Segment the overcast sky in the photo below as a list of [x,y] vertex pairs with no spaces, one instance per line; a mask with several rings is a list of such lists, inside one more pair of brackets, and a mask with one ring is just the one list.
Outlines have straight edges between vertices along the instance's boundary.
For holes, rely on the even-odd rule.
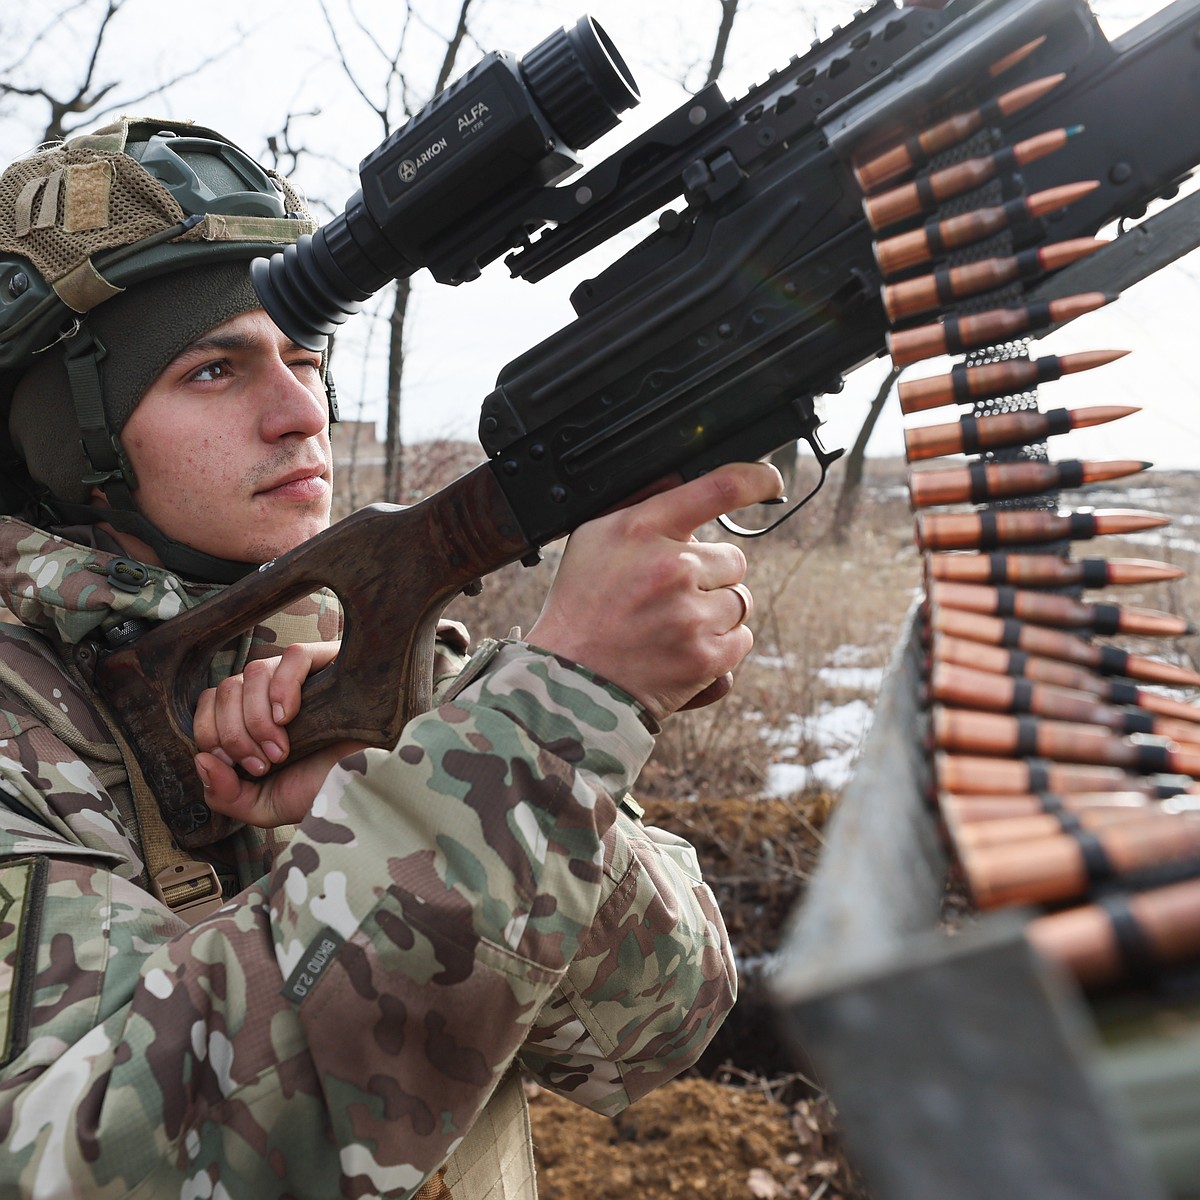
[[[200,18],[195,7],[166,0],[128,0],[117,45],[122,59],[100,64],[111,76],[131,81],[119,94],[133,95],[133,83],[166,78],[211,53],[217,60],[163,98],[136,107],[157,115],[190,118],[215,126],[256,154],[289,113],[321,108],[323,117],[297,123],[299,140],[351,167],[382,138],[382,127],[360,98],[349,92],[315,0],[209,0]],[[1035,346],[1037,355],[1089,348],[1132,348],[1132,356],[1089,375],[1063,381],[1044,391],[1044,406],[1119,402],[1142,404],[1143,413],[1113,425],[1071,435],[1068,457],[1147,457],[1161,466],[1200,467],[1200,396],[1194,362],[1199,266],[1186,262],[1132,289],[1112,308],[1082,319]],[[537,286],[510,279],[502,264],[494,264],[480,281],[451,290],[418,276],[407,366],[404,433],[407,441],[440,436],[474,438],[478,407],[505,363],[570,320],[569,289],[602,266],[612,250],[604,250]],[[717,7],[713,0],[506,0],[479,0],[482,18],[477,28],[481,45],[522,54],[555,28],[589,11],[605,26],[638,80],[645,100],[617,132],[583,153],[589,166],[642,127],[665,115],[687,98],[677,79],[710,52]],[[722,89],[732,99],[859,7],[839,0],[806,7],[784,0],[744,0]],[[829,399],[823,440],[829,446],[850,444],[886,365],[879,361],[854,373],[844,394]],[[347,338],[337,373],[347,415],[379,416],[379,368],[359,373]],[[1097,9],[1111,34],[1161,6],[1098,0]],[[0,116],[0,151],[6,161],[32,143],[35,132],[15,116]],[[893,405],[874,436],[873,453],[902,453],[901,418]],[[384,27],[400,6],[375,0],[358,6],[388,47],[399,34]],[[445,32],[456,2],[429,0],[421,7],[436,32]],[[330,169],[323,193],[340,203],[353,188],[353,176]],[[419,57],[431,73],[440,57],[440,41],[428,33]],[[80,32],[64,28],[60,62],[78,52]],[[371,51],[360,39],[345,46],[356,62],[367,63]],[[0,18],[0,33],[29,16],[31,6]],[[481,55],[472,47],[461,56],[457,76]],[[943,363],[910,368],[913,375],[933,374]],[[345,17],[345,0],[330,0],[331,8]]]

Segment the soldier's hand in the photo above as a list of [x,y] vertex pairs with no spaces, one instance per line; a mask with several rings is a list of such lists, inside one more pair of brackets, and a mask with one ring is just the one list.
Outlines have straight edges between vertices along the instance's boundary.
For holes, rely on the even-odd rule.
[[750,650],[754,637],[745,624],[753,603],[743,583],[746,559],[734,544],[697,542],[694,531],[723,513],[780,496],[783,482],[776,468],[764,463],[733,464],[583,525],[571,536],[546,603],[527,640],[595,671],[636,697],[657,720],[685,707],[717,698],[728,690],[728,674]]
[[[362,748],[362,743],[345,740],[283,767],[291,750],[286,727],[300,710],[302,685],[309,674],[329,664],[337,656],[338,643],[291,644],[279,657],[251,661],[242,673],[201,694],[194,718],[194,739],[199,751],[194,760],[205,789],[205,800],[213,810],[255,826],[266,827],[298,822],[305,816],[330,770],[341,758]],[[263,780],[272,767],[280,768]],[[247,776],[239,775],[235,763]]]

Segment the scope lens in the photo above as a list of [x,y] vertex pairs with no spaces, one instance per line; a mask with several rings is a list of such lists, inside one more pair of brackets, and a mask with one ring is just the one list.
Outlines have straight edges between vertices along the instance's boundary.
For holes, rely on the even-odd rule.
[[630,70],[603,28],[589,16],[584,15],[571,29],[561,28],[520,59],[521,72],[536,102],[564,142],[573,149],[582,149],[617,125],[620,113],[640,102],[640,94]]

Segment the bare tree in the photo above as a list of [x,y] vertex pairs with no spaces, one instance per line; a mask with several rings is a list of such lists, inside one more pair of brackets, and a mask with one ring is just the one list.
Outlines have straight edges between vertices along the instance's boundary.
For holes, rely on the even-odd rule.
[[[130,110],[204,70],[225,53],[224,47],[170,77],[143,90],[129,90],[126,80],[106,77],[100,66],[105,45],[111,45],[118,18],[129,0],[72,0],[44,17],[40,25],[24,38],[12,36],[2,39],[8,56],[0,65],[0,100],[16,101],[17,106],[41,110],[41,116],[31,116],[31,121],[41,125],[40,142],[62,140],[84,126],[113,113]],[[72,50],[80,65],[79,71],[56,84],[22,82],[27,79],[44,80],[46,63],[53,57],[52,38],[65,21],[85,31],[84,40]]]
[[885,405],[900,374],[900,369],[893,366],[889,370],[880,385],[864,419],[854,444],[845,458],[842,482],[834,512],[834,516],[830,532],[835,541],[844,541],[849,531],[849,525],[856,511],[864,470],[864,463],[867,445]]
[[[401,28],[393,49],[385,48],[379,35],[350,6],[348,12],[351,25],[364,38],[384,68],[374,90],[365,82],[364,72],[351,62],[343,34],[326,0],[319,1],[342,70],[350,85],[378,120],[382,142],[394,129],[394,113],[407,120],[446,86],[452,76],[462,46],[470,39],[468,21],[475,0],[461,0],[453,30],[445,36],[444,52],[432,87],[426,89],[417,84],[405,68],[405,53],[411,29],[417,25],[432,32],[432,27],[411,0],[406,3]],[[405,335],[411,289],[410,279],[404,277],[391,284],[391,304],[388,322],[387,411],[385,431],[385,500],[404,500],[403,451],[401,420],[405,361]]]
[[[322,113],[318,107],[304,112],[288,112],[280,129],[265,139],[273,170],[286,177],[294,176],[301,159],[323,159],[330,161],[329,156],[318,153],[305,144],[298,144],[294,139],[298,135],[293,126],[300,121],[319,117]],[[313,200],[309,202],[319,207],[328,208],[320,199]]]
[[724,68],[725,60],[734,23],[738,12],[739,0],[719,0],[721,14],[714,46],[705,82],[705,86],[718,80]]
[[[724,68],[734,25],[739,12],[739,0],[719,0],[720,15],[712,51],[702,87],[718,82]],[[797,443],[792,442],[772,454],[771,459],[782,475],[786,493],[790,495],[793,489],[797,462]]]

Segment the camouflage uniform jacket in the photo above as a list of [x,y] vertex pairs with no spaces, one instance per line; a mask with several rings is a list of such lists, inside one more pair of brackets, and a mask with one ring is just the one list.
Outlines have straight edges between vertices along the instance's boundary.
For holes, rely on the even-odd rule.
[[[309,815],[291,834],[244,829],[211,848],[229,899],[217,912],[189,928],[147,892],[133,808],[120,756],[73,657],[73,649],[129,617],[161,621],[211,593],[156,569],[136,595],[109,583],[110,557],[8,519],[0,520],[0,598],[36,633],[0,634],[0,1194],[36,1197],[409,1197],[454,1149],[515,1058],[543,1084],[603,1113],[613,1113],[693,1062],[733,1001],[734,973],[724,928],[688,845],[631,817],[627,790],[652,746],[647,721],[627,696],[566,662],[511,641],[476,653],[440,707],[412,721],[394,752],[366,751],[335,767]],[[290,620],[276,618],[216,668],[227,673],[274,643],[332,636],[338,614],[318,600]]]

